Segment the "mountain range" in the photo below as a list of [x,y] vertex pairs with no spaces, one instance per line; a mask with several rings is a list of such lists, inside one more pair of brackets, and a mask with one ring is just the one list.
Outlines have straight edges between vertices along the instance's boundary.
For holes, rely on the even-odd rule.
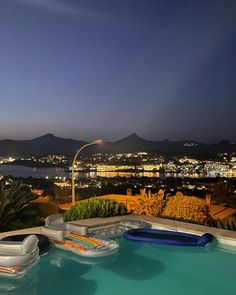
[[[231,141],[225,140],[221,141],[215,144],[206,144],[188,140],[184,141],[171,141],[167,140],[159,141],[150,141],[143,139],[134,133],[120,140],[112,142],[106,142],[101,145],[92,146],[84,150],[85,154],[89,154],[97,152],[108,153],[113,153],[132,152],[141,151],[157,153],[169,156],[181,155],[198,156],[214,155],[218,153],[236,153],[236,144],[229,142]],[[68,139],[57,137],[49,133],[31,140],[0,140],[0,157],[6,157],[10,156],[15,157],[22,157],[43,156],[51,154],[62,154],[68,156],[73,156],[78,149],[88,142],[84,141]]]

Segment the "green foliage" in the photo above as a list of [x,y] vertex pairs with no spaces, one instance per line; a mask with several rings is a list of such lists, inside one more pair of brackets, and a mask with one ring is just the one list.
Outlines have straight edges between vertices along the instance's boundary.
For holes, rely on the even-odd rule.
[[184,196],[181,192],[177,192],[175,196],[172,196],[168,198],[166,205],[162,213],[162,216],[167,217],[174,218],[177,220],[181,220],[189,222],[193,222],[201,224],[208,225],[209,223],[210,217],[208,208],[205,203],[205,201],[193,196]]
[[140,194],[138,198],[138,202],[136,204],[135,213],[142,215],[142,214],[150,216],[155,216],[160,215],[163,211],[165,207],[166,203],[166,199],[164,190],[159,190],[158,193],[152,194],[151,191],[146,192],[146,189],[140,189]]
[[90,199],[82,201],[81,202],[76,204],[69,210],[64,214],[64,217],[65,221],[71,221],[90,218],[99,217],[109,217],[114,216],[123,215],[127,214],[127,210],[124,204],[111,199],[91,198]]
[[4,183],[3,180],[0,184],[0,232],[19,229],[39,225],[41,221],[40,217],[40,213],[38,209],[36,204],[30,202],[37,198],[37,196],[31,192],[27,186],[21,182],[14,182],[8,189]]

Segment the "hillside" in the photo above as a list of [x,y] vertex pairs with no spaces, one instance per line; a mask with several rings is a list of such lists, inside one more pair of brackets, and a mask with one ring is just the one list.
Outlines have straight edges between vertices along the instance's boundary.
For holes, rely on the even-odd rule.
[[[202,143],[195,142],[187,140],[185,141],[171,141],[167,140],[159,141],[149,141],[142,138],[135,133],[117,141],[104,143],[103,145],[90,147],[83,152],[89,154],[97,152],[105,153],[111,153],[134,152],[141,151],[159,153],[167,156],[184,155],[205,157],[219,153],[229,153],[236,152],[236,144],[232,143],[229,141],[225,140],[218,143],[209,145]],[[0,156],[4,157],[8,156],[17,157],[21,157],[42,156],[50,154],[63,154],[67,156],[73,156],[77,149],[78,149],[88,142],[78,140],[68,139],[57,137],[52,134],[47,134],[31,140],[15,141],[17,140],[0,140]]]

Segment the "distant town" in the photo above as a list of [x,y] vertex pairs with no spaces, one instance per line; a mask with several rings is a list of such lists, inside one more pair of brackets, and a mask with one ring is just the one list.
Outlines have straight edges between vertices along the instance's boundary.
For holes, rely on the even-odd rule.
[[[115,172],[114,176],[119,176],[119,173],[124,172],[128,172],[133,173],[132,176],[145,176],[168,177],[180,177],[201,178],[222,177],[231,178],[236,177],[236,154],[223,153],[217,154],[214,160],[201,160],[186,156],[168,158],[158,154],[143,152],[133,152],[131,153],[115,153],[117,154],[98,153],[85,157],[81,157],[75,164],[75,170],[82,172],[96,172],[97,176],[112,177],[112,173],[108,174],[108,172]],[[0,157],[0,164],[10,164],[34,167],[60,167],[71,170],[72,159],[63,155],[52,155],[40,157],[19,158],[7,157]]]
[[[236,144],[226,140],[221,141],[215,144],[207,144],[191,141],[171,141],[167,140],[159,141],[148,141],[134,133],[115,142],[108,142],[88,148],[79,155],[74,162],[76,198],[82,199],[109,194],[130,194],[135,195],[139,194],[141,189],[145,188],[155,193],[160,189],[164,189],[166,194],[173,195],[177,192],[181,192],[185,195],[203,198],[216,193],[218,185],[235,200],[236,188]],[[30,187],[33,192],[39,196],[48,197],[56,204],[71,202],[72,180],[72,164],[76,151],[90,144],[84,141],[56,137],[52,134],[46,134],[40,137],[23,141],[0,140],[0,177],[7,185],[16,180],[21,180]]]
[[[159,154],[144,152],[133,152],[131,153],[98,153],[87,156],[82,156],[75,162],[76,180],[76,187],[78,195],[82,198],[86,198],[111,193],[115,193],[126,194],[127,189],[131,189],[133,194],[138,194],[141,188],[145,188],[155,191],[161,188],[172,194],[180,191],[187,195],[192,195],[205,198],[206,194],[211,194],[215,183],[221,178],[231,184],[234,195],[236,192],[236,153],[220,153],[215,156],[214,160],[201,160],[186,156],[176,157],[166,157]],[[46,175],[40,179],[33,179],[30,174],[27,181],[38,195],[59,195],[59,202],[69,202],[71,186],[71,180],[72,158],[64,155],[52,155],[40,157],[17,158],[9,157],[0,157],[0,171],[1,178],[5,178],[9,183],[16,177],[4,175],[1,175],[1,169],[2,165],[16,165],[32,167],[33,169],[50,168],[62,168],[65,172],[64,176],[55,175],[52,177]],[[27,182],[26,178],[23,182]]]

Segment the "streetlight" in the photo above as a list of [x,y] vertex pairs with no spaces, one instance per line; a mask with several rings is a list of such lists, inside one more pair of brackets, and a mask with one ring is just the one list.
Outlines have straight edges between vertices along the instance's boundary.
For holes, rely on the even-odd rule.
[[75,172],[74,170],[75,168],[75,163],[78,156],[81,151],[85,148],[92,145],[102,144],[104,142],[100,139],[99,139],[97,140],[96,140],[92,142],[86,144],[81,147],[76,153],[73,160],[72,165],[72,207],[75,203],[75,178],[74,180],[75,176],[74,177]]

